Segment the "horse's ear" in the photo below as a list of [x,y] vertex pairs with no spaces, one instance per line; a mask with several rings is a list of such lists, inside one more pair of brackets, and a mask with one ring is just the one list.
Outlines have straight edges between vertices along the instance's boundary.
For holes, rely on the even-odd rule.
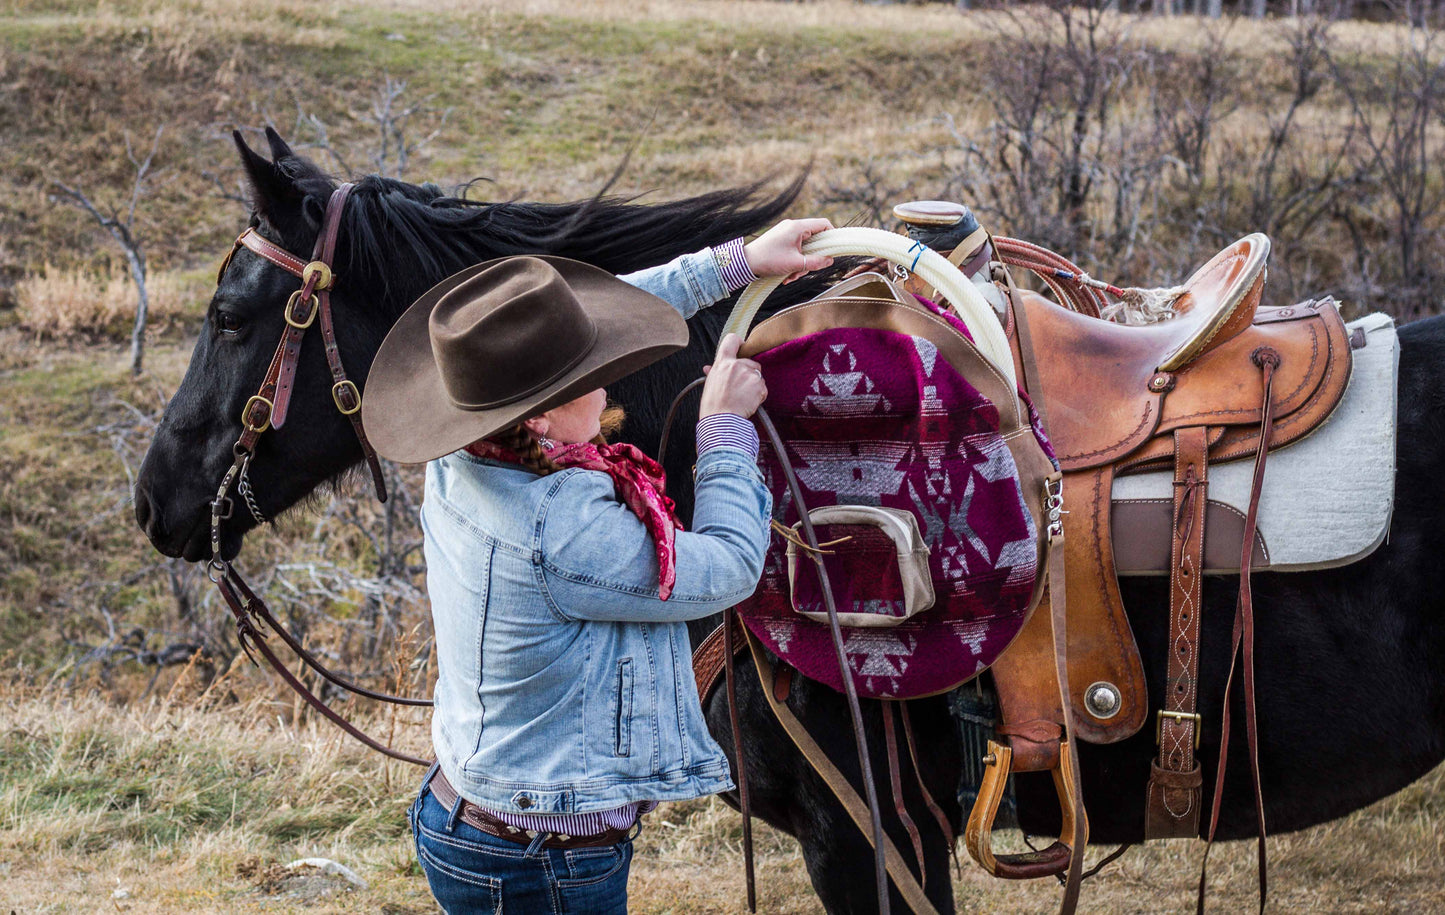
[[[249,147],[242,136],[241,131],[233,131],[233,138],[239,153],[252,190],[252,205],[258,215],[283,233],[294,227],[301,216],[305,195],[292,178]],[[271,134],[268,127],[268,139]]]
[[292,150],[271,125],[266,125],[265,133],[270,149],[273,161],[279,162],[283,158],[295,156]]

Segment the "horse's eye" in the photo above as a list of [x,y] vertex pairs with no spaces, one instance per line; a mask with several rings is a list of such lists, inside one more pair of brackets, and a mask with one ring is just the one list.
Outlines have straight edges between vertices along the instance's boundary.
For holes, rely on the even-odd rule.
[[221,332],[230,335],[238,334],[242,327],[242,323],[239,317],[231,313],[223,311],[217,312],[216,323]]

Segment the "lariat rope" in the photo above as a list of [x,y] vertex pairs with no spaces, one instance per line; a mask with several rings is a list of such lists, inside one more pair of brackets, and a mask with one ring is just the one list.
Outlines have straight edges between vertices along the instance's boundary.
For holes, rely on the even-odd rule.
[[[1174,304],[1185,291],[1183,286],[1152,288],[1120,287],[1095,279],[1062,255],[1030,242],[1008,237],[995,237],[993,241],[1001,261],[1008,265],[1028,269],[1041,278],[1065,307],[1090,316],[1130,325],[1143,325],[1170,319],[1175,316]],[[1110,302],[1104,293],[1114,297],[1116,301]]]

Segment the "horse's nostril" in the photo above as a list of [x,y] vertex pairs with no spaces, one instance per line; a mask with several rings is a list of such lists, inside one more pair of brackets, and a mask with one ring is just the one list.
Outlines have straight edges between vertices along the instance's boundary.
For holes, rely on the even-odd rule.
[[145,528],[149,519],[151,513],[149,501],[142,491],[137,487],[134,500],[135,506],[135,515],[138,525],[143,529]]
[[155,518],[155,514],[152,503],[148,494],[141,485],[137,484],[134,495],[135,511],[135,517],[138,525],[148,536],[154,539],[155,533],[152,529],[152,525]]

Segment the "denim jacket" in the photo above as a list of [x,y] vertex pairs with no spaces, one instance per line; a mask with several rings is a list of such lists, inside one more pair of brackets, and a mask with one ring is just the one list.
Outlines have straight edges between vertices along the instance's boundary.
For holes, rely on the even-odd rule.
[[[695,689],[686,621],[718,612],[752,594],[761,572],[772,505],[754,459],[742,450],[722,446],[700,455],[695,472],[696,505],[693,530],[676,535],[676,581],[668,601],[660,600],[654,543],[640,521],[616,496],[610,476],[574,467],[542,478],[518,466],[480,459],[462,450],[429,463],[422,516],[438,661],[432,734],[438,762],[450,782],[470,801],[502,813],[565,814],[608,810],[638,801],[687,799],[731,789],[728,760],[709,734]],[[686,317],[727,292],[708,251],[622,278],[671,302]]]

